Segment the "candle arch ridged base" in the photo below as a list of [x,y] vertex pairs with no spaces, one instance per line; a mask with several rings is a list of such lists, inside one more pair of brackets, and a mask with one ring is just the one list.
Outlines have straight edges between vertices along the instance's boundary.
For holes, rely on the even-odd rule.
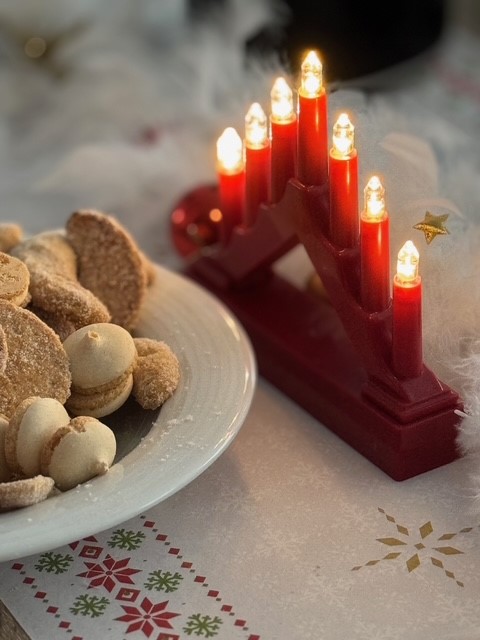
[[[456,392],[443,383],[424,364],[419,376],[399,380],[392,368],[392,305],[379,313],[367,313],[359,303],[360,284],[358,247],[339,249],[328,240],[329,208],[328,187],[305,186],[295,179],[290,179],[283,197],[276,205],[261,205],[256,221],[249,227],[236,226],[227,245],[209,241],[204,247],[194,250],[194,243],[186,256],[185,273],[210,290],[234,312],[249,334],[256,352],[260,373],[351,446],[395,480],[401,481],[451,462],[459,457],[456,440],[461,400]],[[297,288],[274,272],[272,264],[299,243],[303,245],[326,292],[324,296]],[[207,219],[215,198],[215,187],[201,187],[189,194],[175,207],[176,218],[171,217],[174,245],[185,247],[187,228],[178,229],[178,212],[195,225]]]

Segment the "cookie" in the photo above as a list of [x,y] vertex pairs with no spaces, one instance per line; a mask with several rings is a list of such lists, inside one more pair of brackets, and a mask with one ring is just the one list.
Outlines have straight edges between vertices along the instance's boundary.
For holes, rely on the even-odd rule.
[[0,299],[7,300],[19,306],[26,306],[30,300],[29,290],[30,278],[29,270],[21,260],[6,253],[0,251]]
[[80,329],[72,334],[62,343],[69,359],[72,380],[71,395],[66,404],[67,409],[74,415],[92,416],[97,418],[108,415],[120,407],[130,395],[133,384],[133,369],[137,356],[134,340],[128,331],[120,326],[112,323],[96,323]]
[[4,372],[0,374],[0,412],[10,418],[17,406],[28,397],[35,396],[54,398],[64,405],[70,394],[71,377],[68,357],[57,334],[29,310],[21,308],[7,301],[0,300],[0,325],[5,333],[8,355]]
[[54,479],[40,475],[33,478],[23,479],[10,482],[0,483],[0,511],[5,511],[30,506],[43,501],[51,494],[54,488]]
[[8,466],[13,472],[26,477],[33,477],[40,474],[40,454],[45,441],[59,428],[69,423],[70,417],[63,405],[53,398],[34,397],[27,398],[18,405],[10,419],[5,435],[5,455]]
[[21,227],[17,224],[13,223],[0,223],[0,251],[8,253],[15,246],[23,239],[23,231]]
[[96,476],[105,474],[113,463],[116,453],[116,440],[113,431],[107,426],[98,420],[92,417],[79,416],[72,419],[69,424],[56,431],[54,435],[46,442],[41,455],[41,464],[42,472],[53,479],[58,489],[65,491],[89,480]]
[[4,373],[8,357],[8,350],[5,332],[0,324],[0,374]]
[[133,338],[137,351],[137,361],[133,373],[133,388],[132,393],[137,402],[145,409],[155,409],[161,406],[174,392],[178,385],[180,377],[180,368],[178,359],[169,346],[165,342],[147,338]]
[[95,210],[81,210],[72,214],[66,223],[66,235],[75,250],[78,261],[78,278],[81,284],[95,294],[106,306],[111,314],[111,321],[130,331],[137,325],[141,308],[147,291],[149,277],[146,272],[145,257],[130,234],[114,217]]
[[8,420],[5,415],[0,414],[0,483],[8,481],[11,477],[11,471],[7,463],[5,453],[5,434],[9,424]]
[[12,250],[12,255],[24,262],[30,273],[31,310],[40,309],[44,320],[53,328],[67,324],[72,326],[76,329],[94,322],[108,322],[111,318],[109,311],[101,301],[90,291],[82,286],[77,279],[77,259],[73,249],[61,231],[50,231],[41,233],[23,241]]

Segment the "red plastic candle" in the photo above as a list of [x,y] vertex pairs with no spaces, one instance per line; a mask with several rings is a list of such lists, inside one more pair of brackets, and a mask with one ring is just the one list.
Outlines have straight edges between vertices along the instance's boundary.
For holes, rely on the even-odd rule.
[[317,185],[324,184],[328,178],[328,136],[327,113],[327,97],[323,82],[322,65],[315,51],[310,51],[304,60],[301,67],[301,84],[298,90],[298,154],[297,177],[304,185]]
[[393,369],[397,377],[402,379],[409,378],[415,378],[421,374],[423,366],[422,323],[422,289],[421,278],[418,274],[418,268],[419,254],[413,242],[407,241],[398,253],[397,270],[393,283],[393,314],[392,337],[392,357]]
[[293,106],[293,92],[283,77],[279,77],[275,81],[271,93],[271,112],[270,116],[271,138],[271,169],[270,202],[276,204],[282,197],[288,180],[294,177],[296,172],[297,140],[297,118]]
[[329,158],[330,202],[330,237],[333,243],[341,248],[357,246],[359,234],[358,189],[358,156],[354,144],[354,127],[346,113],[341,113],[333,128],[333,145],[330,151]]
[[390,301],[390,276],[389,217],[385,207],[384,189],[378,177],[372,176],[365,189],[365,207],[361,214],[360,229],[361,302],[364,309],[369,312],[377,312],[386,309]]
[[263,203],[268,203],[270,178],[270,141],[268,135],[268,126],[267,117],[260,104],[255,102],[251,106],[245,117],[245,212],[244,223],[247,227],[253,225],[256,219],[259,207]]
[[222,244],[228,244],[233,228],[241,224],[244,216],[245,196],[245,173],[243,149],[243,142],[236,130],[232,127],[227,127],[217,141],[217,169],[219,193],[219,207],[221,214],[219,239]]

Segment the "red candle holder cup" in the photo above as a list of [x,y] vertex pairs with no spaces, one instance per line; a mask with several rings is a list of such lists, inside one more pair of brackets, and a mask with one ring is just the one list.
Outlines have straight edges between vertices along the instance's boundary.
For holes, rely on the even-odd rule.
[[[415,377],[398,376],[393,365],[392,348],[393,307],[391,300],[381,311],[367,312],[361,304],[360,247],[339,248],[329,240],[330,215],[328,186],[305,186],[293,177],[288,181],[283,197],[276,204],[260,206],[255,222],[249,228],[242,225],[235,227],[226,246],[215,242],[183,252],[186,274],[213,293],[228,306],[247,330],[255,350],[260,373],[323,424],[396,481],[402,481],[454,461],[460,455],[456,442],[459,417],[456,411],[462,409],[461,399],[455,391],[442,382],[423,364],[415,364]],[[297,288],[274,271],[274,263],[299,243],[303,245],[327,295],[319,295],[311,290]],[[174,210],[188,211],[187,218],[210,221],[211,197],[215,187],[199,187],[186,196]],[[172,230],[175,246],[179,247],[178,230],[172,215]],[[400,364],[402,372],[409,372],[408,359]],[[411,358],[419,358],[415,351]]]

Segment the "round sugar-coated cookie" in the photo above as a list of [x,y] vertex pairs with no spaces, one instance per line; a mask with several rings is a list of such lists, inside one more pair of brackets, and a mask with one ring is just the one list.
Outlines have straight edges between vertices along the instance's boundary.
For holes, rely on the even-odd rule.
[[66,223],[66,234],[76,253],[78,261],[78,279],[82,285],[93,292],[106,306],[111,314],[111,321],[129,330],[135,329],[148,286],[149,276],[145,264],[145,258],[131,235],[115,217],[96,210],[79,210],[72,214]]
[[22,240],[23,236],[23,230],[21,226],[15,223],[11,222],[6,222],[4,223],[0,223],[0,251],[8,253],[14,247]]
[[53,398],[43,398],[35,396],[25,399],[18,405],[10,419],[8,428],[5,434],[5,454],[8,465],[12,471],[25,477],[33,477],[40,474],[40,454],[46,440],[59,428],[69,423],[70,417],[65,408],[59,401]]
[[29,291],[30,277],[29,271],[25,264],[19,259],[4,252],[0,252],[0,299],[7,300],[19,306],[26,306],[30,299]]
[[54,489],[54,479],[40,475],[33,478],[22,479],[9,482],[0,483],[0,511],[6,511],[29,506],[43,501],[51,494]]
[[133,373],[133,388],[132,393],[137,402],[145,409],[155,409],[161,406],[174,392],[178,385],[180,377],[180,368],[178,358],[172,350],[165,342],[147,338],[134,338],[138,356]]
[[0,323],[5,334],[8,353],[7,361],[4,372],[0,374],[0,412],[10,418],[17,406],[26,398],[36,396],[53,398],[64,404],[70,394],[71,378],[68,356],[57,334],[34,314],[7,301],[0,300]]
[[93,417],[79,416],[71,420],[69,424],[57,431],[45,445],[41,457],[41,465],[43,473],[53,479],[59,490],[65,491],[91,479],[96,476],[105,474],[113,463],[116,453],[116,441],[114,433],[109,427]]
[[12,250],[12,254],[25,263],[30,273],[31,308],[40,310],[48,320],[48,324],[54,328],[71,324],[76,329],[94,322],[108,322],[112,318],[105,305],[90,291],[81,285],[77,278],[77,260],[75,252],[62,231],[50,231],[38,234],[21,242]]

